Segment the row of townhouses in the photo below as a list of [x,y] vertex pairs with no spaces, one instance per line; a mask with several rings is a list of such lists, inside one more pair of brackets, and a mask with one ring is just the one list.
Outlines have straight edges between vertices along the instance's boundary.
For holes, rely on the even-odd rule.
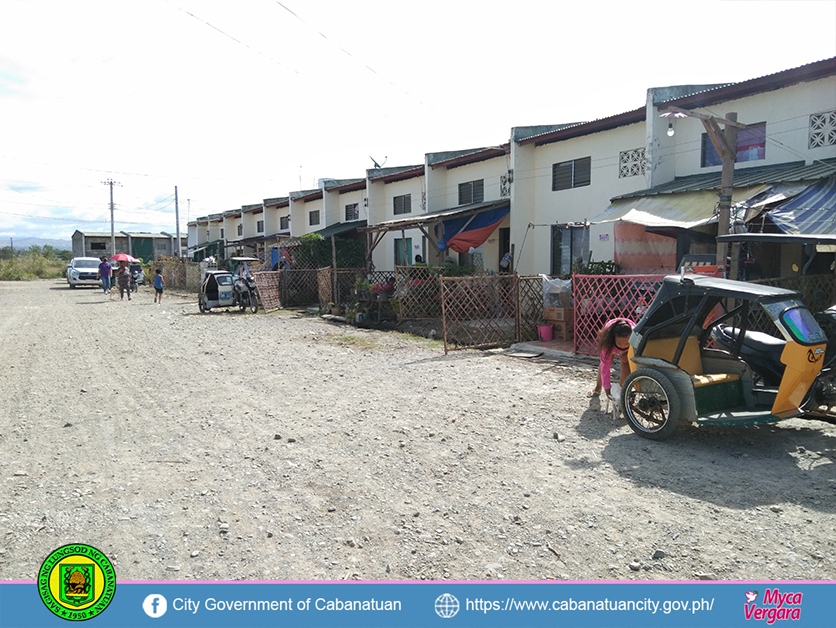
[[[734,113],[739,124],[732,203],[751,210],[760,198],[761,209],[773,207],[836,174],[836,57],[781,72],[737,83],[650,88],[645,103],[636,109],[593,121],[511,129],[509,138],[495,145],[458,151],[426,153],[424,163],[367,170],[364,177],[344,180],[322,179],[317,189],[302,190],[196,219],[188,223],[188,244],[191,255],[268,254],[279,239],[314,233],[364,238],[371,261],[379,271],[415,262],[416,254],[429,263],[466,262],[475,252],[486,270],[498,271],[504,254],[512,253],[514,269],[523,274],[565,274],[578,261],[616,261],[624,272],[672,271],[684,253],[714,252],[722,160],[708,127]],[[750,221],[750,229],[798,232],[805,227],[794,218],[773,224],[767,212],[749,211],[737,222]],[[833,204],[832,193],[819,208],[824,211]]]

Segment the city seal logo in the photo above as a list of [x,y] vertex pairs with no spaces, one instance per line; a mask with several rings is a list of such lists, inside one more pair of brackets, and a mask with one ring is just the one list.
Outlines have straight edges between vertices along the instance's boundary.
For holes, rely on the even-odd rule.
[[82,621],[97,616],[105,610],[114,597],[116,584],[115,572],[111,563],[105,554],[89,545],[81,544],[68,544],[52,552],[43,563],[40,569],[37,582],[40,598],[51,612],[57,616],[70,621]]

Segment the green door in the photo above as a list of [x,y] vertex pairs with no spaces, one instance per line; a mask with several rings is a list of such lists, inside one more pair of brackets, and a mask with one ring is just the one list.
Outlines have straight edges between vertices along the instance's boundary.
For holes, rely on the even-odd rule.
[[409,256],[412,249],[412,238],[406,238],[404,247],[404,239],[395,239],[395,265],[398,266],[411,265],[409,262]]
[[150,261],[155,259],[154,252],[154,242],[153,238],[145,238],[133,237],[131,240],[132,249],[131,254],[135,257],[143,259],[145,261]]

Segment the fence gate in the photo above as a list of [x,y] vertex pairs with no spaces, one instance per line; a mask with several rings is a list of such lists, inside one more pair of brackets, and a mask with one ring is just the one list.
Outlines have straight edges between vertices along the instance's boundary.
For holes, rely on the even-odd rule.
[[452,348],[485,348],[510,344],[518,338],[518,323],[517,319],[518,305],[517,277],[513,275],[486,275],[466,277],[440,277],[441,297],[445,354]]
[[252,273],[264,311],[271,311],[281,309],[282,305],[279,292],[279,285],[280,271],[257,271]]

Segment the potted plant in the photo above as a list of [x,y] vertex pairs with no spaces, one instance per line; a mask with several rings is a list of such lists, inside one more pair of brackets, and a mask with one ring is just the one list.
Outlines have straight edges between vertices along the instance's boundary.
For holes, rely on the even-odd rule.
[[371,300],[371,284],[369,280],[358,275],[354,285],[354,294],[358,301],[366,301]]
[[337,316],[341,316],[342,314],[342,308],[338,305],[333,302],[329,302],[330,313],[333,315]]

